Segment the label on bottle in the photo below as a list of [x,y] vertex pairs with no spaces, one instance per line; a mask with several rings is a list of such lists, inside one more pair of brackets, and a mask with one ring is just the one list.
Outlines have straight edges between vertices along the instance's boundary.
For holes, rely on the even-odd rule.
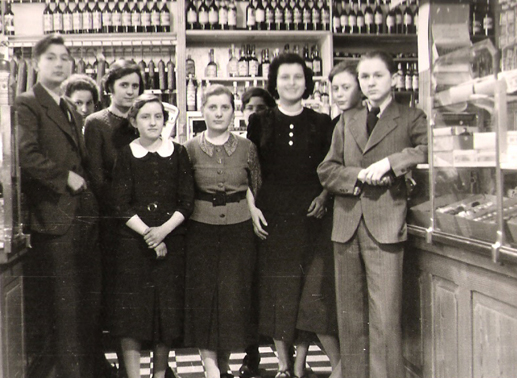
[[283,21],[283,14],[282,9],[278,8],[276,8],[274,12],[275,23],[277,24],[281,24]]
[[149,28],[151,25],[151,16],[149,12],[145,12],[141,14],[141,16],[140,21],[143,28]]
[[193,9],[189,9],[187,12],[186,19],[187,17],[187,23],[192,24],[193,24],[197,23],[197,12]]
[[187,59],[185,68],[186,72],[186,76],[193,75],[191,76],[195,76],[195,62],[192,60],[188,60]]
[[397,90],[404,90],[405,86],[405,80],[404,75],[400,70],[398,76],[397,74],[396,86]]
[[375,13],[374,18],[374,22],[377,26],[381,26],[382,25],[384,20],[383,19],[383,14],[381,13]]
[[356,23],[358,28],[363,28],[365,25],[365,18],[362,16],[358,17],[356,17]]
[[219,15],[215,8],[211,8],[208,13],[208,18],[209,24],[216,25],[219,23]]
[[328,9],[323,9],[321,13],[321,18],[323,26],[324,25],[329,25],[330,23],[330,13],[326,10]]
[[122,17],[121,13],[117,12],[116,12],[112,14],[112,24],[114,27],[118,27],[122,26]]
[[487,15],[483,18],[483,29],[487,32],[492,30],[493,28],[493,19]]
[[256,23],[255,14],[255,10],[250,6],[248,6],[246,13],[246,23],[248,27],[254,27]]
[[239,76],[244,77],[249,76],[249,68],[248,63],[246,60],[242,60],[238,62],[238,72]]
[[53,30],[53,19],[52,15],[48,14],[45,14],[43,18],[43,23],[44,33],[47,34],[52,32]]
[[308,23],[309,25],[312,21],[311,9],[310,11],[310,9],[305,7],[303,10],[302,15],[302,22],[307,25]]
[[415,73],[412,77],[412,87],[414,91],[418,91],[419,85],[419,76],[416,74]]
[[386,19],[386,24],[388,28],[394,28],[395,26],[395,18],[393,16],[389,15],[388,15]]
[[348,24],[350,28],[355,28],[357,25],[357,18],[355,13],[351,12],[349,15],[348,20]]
[[205,77],[213,78],[217,77],[217,67],[215,64],[211,64],[209,63],[206,68],[205,71]]
[[[62,31],[63,29],[63,21],[62,14],[60,13],[54,13],[53,18],[53,27],[55,32]],[[6,26],[6,31],[7,29],[8,21],[6,16],[5,22]]]
[[122,14],[122,26],[128,27],[132,25],[131,22],[131,13],[125,12],[123,13]]
[[482,25],[479,19],[473,19],[472,26],[473,34],[476,35],[480,34],[482,30]]
[[219,14],[218,16],[219,20],[219,24],[223,26],[228,25],[228,12],[227,8],[224,7],[220,7],[219,10]]
[[102,28],[102,14],[99,12],[94,12],[93,15],[92,19],[93,21],[93,29],[96,30],[101,30]]
[[403,21],[402,16],[401,14],[397,13],[396,12],[395,18],[395,22],[397,25],[401,25]]
[[250,60],[249,63],[249,76],[258,76],[259,70],[259,62],[256,60]]
[[165,28],[170,27],[171,24],[170,19],[170,13],[167,9],[160,11],[160,25]]
[[348,28],[348,15],[347,15],[343,13],[340,17],[340,24],[343,31],[344,31],[347,26]]
[[229,60],[227,68],[228,74],[228,76],[233,77],[239,76],[238,75],[238,60],[234,58]]
[[412,88],[412,75],[408,74],[406,75],[405,76],[405,88],[410,91]]
[[228,25],[233,28],[235,28],[237,24],[237,13],[235,8],[230,8],[228,11]]
[[301,8],[295,7],[293,10],[293,22],[296,24],[300,24],[302,23],[303,15],[300,9]]
[[[154,26],[160,26],[161,24],[161,20],[160,13],[155,11],[154,11],[152,12],[151,13],[151,25]],[[207,15],[208,17],[208,14]]]
[[90,12],[87,12],[83,13],[83,30],[89,30],[93,29],[93,20],[92,13]]
[[320,17],[321,17],[319,10],[316,7],[312,9],[312,23],[315,24],[319,24],[321,19]]
[[404,21],[403,21],[405,26],[407,27],[412,25],[413,21],[412,16],[410,14],[406,13],[404,16]]
[[274,13],[272,9],[268,7],[265,12],[265,22],[268,24],[274,24]]
[[[73,24],[72,15],[68,13],[63,15],[63,29],[65,33],[67,32],[71,32],[73,29]],[[6,27],[7,29],[7,24]]]
[[285,8],[284,13],[284,20],[285,24],[289,24],[288,25],[292,24],[293,20],[293,16],[292,12],[290,8]]
[[[112,20],[112,14],[110,10],[108,9],[102,13],[102,25],[105,27],[110,27],[113,25]],[[74,23],[75,25],[75,22]]]
[[374,19],[373,14],[370,13],[366,13],[364,17],[364,21],[366,25],[373,25],[374,21]]
[[269,62],[263,62],[262,65],[262,77],[267,78],[268,78],[269,74],[270,64]]
[[141,26],[141,15],[140,13],[135,11],[131,15],[131,25],[136,28]]
[[261,8],[260,9],[256,9],[255,13],[255,17],[256,23],[263,23],[265,20],[265,10]]
[[199,23],[202,24],[208,24],[209,22],[209,17],[208,12],[204,11],[203,11],[199,13]]
[[314,73],[314,75],[321,75],[321,62],[318,60],[313,60],[312,69]]

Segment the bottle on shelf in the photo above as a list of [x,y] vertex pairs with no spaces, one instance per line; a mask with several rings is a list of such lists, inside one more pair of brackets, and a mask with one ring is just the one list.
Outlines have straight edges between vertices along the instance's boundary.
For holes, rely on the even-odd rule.
[[374,12],[370,5],[370,1],[368,0],[366,2],[366,6],[364,12],[365,28],[365,32],[368,34],[375,34],[376,32],[376,27],[374,17]]
[[186,13],[186,27],[188,30],[192,30],[197,29],[198,17],[198,13],[196,8],[194,4],[194,0],[190,0],[187,4]]
[[189,75],[193,75],[191,76],[195,77],[195,63],[190,54],[187,56],[185,67],[185,73],[188,78]]
[[248,60],[248,64],[249,76],[254,77],[258,76],[259,74],[259,63],[257,58],[256,55],[255,45],[251,45],[251,46],[248,45],[249,56]]
[[148,67],[147,69],[147,64],[144,59],[144,49],[142,45],[142,49],[141,52],[142,54],[141,59],[138,63],[138,67],[139,67],[142,78],[144,78],[144,87],[147,82],[147,78],[146,80],[147,75]]
[[53,13],[50,4],[50,0],[46,0],[46,5],[43,12],[43,28],[44,34],[49,34],[53,33]]
[[308,0],[303,2],[302,13],[302,18],[303,30],[312,30],[312,11]]
[[414,33],[418,33],[419,17],[419,0],[416,0],[416,6],[414,10],[413,16],[414,32]]
[[[205,89],[203,80],[200,80],[199,86],[197,87],[196,92],[196,110],[201,111]],[[209,81],[207,79],[207,86],[209,85]]]
[[217,75],[217,71],[218,71],[216,62],[214,60],[214,49],[210,49],[209,52],[209,61],[206,67],[205,72],[205,77],[208,78],[215,78],[219,75]]
[[160,26],[161,32],[168,33],[171,31],[170,10],[167,4],[167,1],[162,0],[162,4],[160,8]]
[[158,4],[158,0],[152,0],[152,5],[150,9],[151,17],[151,31],[154,33],[158,33],[162,32],[161,19],[161,10]]
[[407,0],[405,9],[403,13],[403,33],[406,34],[411,34],[415,33],[414,26],[414,17],[410,4],[410,0]]
[[135,32],[142,32],[141,17],[141,13],[140,9],[136,0],[134,0],[132,6],[130,7],[131,17],[131,29]]
[[275,30],[283,30],[284,28],[284,10],[282,5],[280,1],[278,1],[275,8],[274,9]]
[[217,5],[215,0],[212,0],[208,8],[208,13],[209,29],[214,30],[218,29],[219,27],[219,9]]
[[330,25],[331,19],[330,10],[327,4],[326,0],[323,0],[322,3],[320,15],[321,19],[321,30],[325,30],[326,31],[330,30]]
[[267,79],[269,75],[270,62],[269,55],[269,49],[267,48],[262,50],[262,59],[260,67],[260,74],[263,78]]
[[112,29],[114,33],[121,33],[123,32],[122,21],[122,11],[123,3],[119,2],[114,4],[114,6],[112,10]]
[[221,0],[219,7],[219,12],[218,16],[219,22],[219,29],[223,30],[227,30],[229,29],[228,18],[228,8],[225,0]]
[[99,3],[98,1],[94,3],[94,6],[91,12],[92,12],[92,21],[93,27],[92,29],[93,33],[101,33],[102,31],[102,11],[100,7]]
[[[112,12],[110,6],[109,1],[106,1],[104,6],[102,10],[102,32],[105,33],[113,33],[113,27]],[[145,5],[144,8],[146,8]]]
[[312,70],[313,70],[313,61],[310,52],[308,44],[305,44],[303,50],[303,56],[306,66]]
[[416,92],[418,96],[419,86],[419,80],[418,65],[417,63],[413,63],[412,76],[412,86],[413,92]]
[[209,29],[209,10],[207,4],[202,0],[198,8],[198,21],[200,29],[205,30]]
[[293,17],[293,8],[292,8],[289,0],[287,0],[283,10],[284,20],[283,19],[284,28],[285,30],[290,31],[294,30]]
[[357,8],[356,15],[357,32],[360,34],[365,34],[366,32],[366,26],[365,15],[362,9],[361,5],[361,1],[359,0]]
[[141,31],[147,33],[152,31],[151,22],[151,14],[146,2],[142,4],[140,19],[141,27]]
[[186,100],[187,106],[187,111],[195,111],[196,109],[196,87],[194,83],[193,75],[189,73],[186,91],[187,102]]
[[[63,15],[62,11],[60,7],[60,3],[58,1],[55,5],[53,12],[53,32],[56,33],[63,33]],[[6,32],[7,34],[7,21],[5,21],[5,26]]]
[[255,30],[256,28],[255,8],[254,8],[252,0],[251,2],[250,0],[246,9],[246,28],[249,30]]
[[291,7],[293,11],[293,30],[303,30],[303,10],[300,4],[296,1],[292,1],[291,3]]
[[275,28],[275,10],[272,5],[272,1],[267,1],[265,9],[265,30],[274,30]]
[[237,27],[237,8],[235,2],[235,0],[229,0],[228,3],[228,29],[231,30],[235,30]]
[[312,49],[312,66],[313,74],[316,76],[321,76],[322,74],[322,60],[320,54],[319,49],[317,45],[314,45]]
[[483,32],[485,36],[489,36],[493,35],[494,27],[494,21],[493,14],[490,7],[490,0],[486,0],[486,6],[484,11],[482,24],[483,30]]
[[265,9],[262,0],[257,0],[255,7],[255,21],[256,29],[259,30],[265,30]]
[[248,60],[246,56],[246,52],[244,44],[239,51],[240,56],[238,62],[238,72],[240,77],[245,77],[249,76],[249,67]]
[[385,23],[383,10],[379,2],[379,0],[376,0],[374,11],[374,23],[375,33],[378,34],[383,34],[384,32],[384,23]]
[[233,85],[232,93],[234,97],[235,112],[236,111],[241,111],[242,109],[242,101],[238,88],[238,84],[235,80],[232,85]]
[[337,2],[333,2],[332,15],[332,32],[335,34],[341,33],[341,15],[342,13],[339,7]]
[[398,63],[398,67],[396,81],[395,89],[400,92],[401,91],[405,90],[405,76],[402,67],[402,63]]
[[404,85],[406,91],[411,91],[412,89],[412,81],[413,79],[412,66],[410,62],[406,63],[406,67],[404,79],[405,84]]
[[160,59],[157,65],[158,83],[158,87],[156,87],[162,91],[162,93],[167,90],[167,82],[166,71],[165,62],[164,62],[162,57],[160,57]]
[[344,33],[348,34],[350,33],[349,20],[349,15],[348,8],[345,2],[345,0],[342,0],[341,5],[340,23],[341,27],[341,32]]
[[82,10],[83,22],[83,33],[92,33],[93,31],[93,17],[89,2],[85,2]]
[[348,17],[348,25],[349,33],[352,34],[356,34],[359,32],[358,29],[358,24],[357,19],[358,19],[356,11],[353,6],[349,6]]
[[146,83],[146,89],[151,90],[156,88],[157,87],[156,83],[157,79],[156,66],[154,61],[152,57],[151,58],[148,65],[148,73]]
[[394,10],[395,12],[395,27],[396,33],[401,34],[403,31],[403,15],[399,4],[398,6],[396,6]]
[[227,75],[230,77],[235,77],[239,76],[238,65],[238,60],[236,56],[235,55],[235,48],[234,44],[232,44],[230,49],[229,50],[229,59],[227,67]]
[[62,12],[63,14],[63,33],[66,34],[72,34],[73,32],[73,19],[69,4],[69,0],[65,0],[65,6]]
[[311,15],[311,30],[321,30],[321,15],[320,0],[313,0],[312,2]]
[[391,8],[390,8],[386,16],[386,33],[389,34],[396,34],[397,32],[396,18],[395,9]]

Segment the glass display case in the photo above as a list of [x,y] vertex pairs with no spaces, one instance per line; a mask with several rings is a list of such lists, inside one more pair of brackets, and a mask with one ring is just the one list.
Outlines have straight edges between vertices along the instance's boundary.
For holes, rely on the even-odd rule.
[[436,235],[445,234],[454,237],[456,241],[487,243],[492,247],[492,259],[498,262],[501,251],[517,256],[517,166],[517,98],[511,94],[510,75],[498,75],[499,51],[489,38],[468,47],[461,48],[434,58],[431,65],[429,127],[429,200],[412,207],[411,214],[414,224],[426,227],[429,241]]

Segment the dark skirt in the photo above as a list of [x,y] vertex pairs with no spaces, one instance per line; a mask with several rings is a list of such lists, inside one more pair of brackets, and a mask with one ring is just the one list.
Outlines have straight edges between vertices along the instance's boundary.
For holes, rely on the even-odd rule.
[[128,337],[143,341],[161,342],[170,347],[182,346],[184,323],[184,291],[185,269],[185,240],[184,235],[169,235],[165,240],[168,252],[164,259],[157,259],[154,249],[149,249],[141,236],[137,238],[121,237],[116,250],[116,276],[113,296],[112,317],[111,322],[113,336]]
[[299,308],[297,323],[297,329],[327,335],[338,335],[336,304],[334,260],[333,253],[333,244],[331,240],[332,222],[332,213],[327,213],[322,221],[321,231],[316,240],[313,257],[306,272]]
[[188,225],[187,240],[188,251],[187,256],[186,311],[186,345],[215,351],[223,349],[243,349],[257,340],[256,330],[253,326],[253,314],[251,309],[253,276],[256,257],[256,249],[251,221],[230,225],[210,225],[190,220]]

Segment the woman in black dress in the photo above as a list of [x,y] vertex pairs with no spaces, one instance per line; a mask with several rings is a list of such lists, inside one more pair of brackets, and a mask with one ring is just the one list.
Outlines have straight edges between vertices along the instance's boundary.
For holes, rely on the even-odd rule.
[[194,183],[188,155],[184,147],[168,138],[160,138],[166,117],[163,105],[156,96],[145,94],[137,98],[129,113],[129,120],[141,136],[120,151],[113,174],[113,184],[115,211],[120,220],[115,260],[117,271],[115,282],[112,327],[112,334],[120,338],[124,362],[129,378],[140,378],[140,350],[142,341],[151,341],[154,349],[153,360],[153,378],[162,378],[173,374],[167,366],[169,347],[181,345],[184,325],[185,232],[184,220],[192,213],[194,198]]
[[[259,270],[260,290],[259,333],[273,338],[277,350],[279,361],[277,377],[303,376],[305,372],[305,360],[308,348],[308,339],[296,331],[296,325],[305,271],[312,259],[321,227],[321,219],[325,213],[327,192],[322,190],[315,170],[329,149],[331,134],[331,121],[328,115],[318,113],[302,106],[302,99],[310,97],[314,86],[311,70],[307,68],[302,58],[296,54],[287,53],[275,58],[271,64],[268,85],[268,89],[278,101],[278,107],[251,116],[247,137],[257,145],[262,170],[263,184],[256,199],[256,205],[263,213],[252,211],[255,232],[262,240],[259,248]],[[296,343],[296,360],[291,367],[289,348]]]

